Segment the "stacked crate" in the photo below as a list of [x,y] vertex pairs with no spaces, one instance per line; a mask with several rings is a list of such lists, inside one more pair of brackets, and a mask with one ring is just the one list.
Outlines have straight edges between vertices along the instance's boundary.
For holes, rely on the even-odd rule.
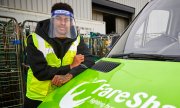
[[23,100],[22,93],[23,95],[22,84],[22,77],[20,65],[20,61],[19,54],[20,56],[19,50],[20,52],[20,47],[19,32],[18,25],[16,19],[8,17],[0,16],[0,107],[3,108],[19,108],[23,106]]

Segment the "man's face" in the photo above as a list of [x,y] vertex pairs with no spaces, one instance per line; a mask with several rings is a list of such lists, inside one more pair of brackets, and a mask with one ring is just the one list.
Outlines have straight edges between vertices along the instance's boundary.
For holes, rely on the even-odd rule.
[[54,19],[54,23],[55,35],[58,37],[66,37],[67,33],[70,32],[70,17],[68,16],[62,15],[58,15],[60,16],[56,16]]

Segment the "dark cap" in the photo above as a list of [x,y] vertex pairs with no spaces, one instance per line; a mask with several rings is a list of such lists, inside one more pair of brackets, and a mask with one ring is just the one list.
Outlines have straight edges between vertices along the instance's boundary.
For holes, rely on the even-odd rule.
[[73,10],[71,6],[69,4],[65,3],[58,2],[60,3],[56,3],[52,6],[51,13],[56,10],[65,10],[71,12],[73,15]]

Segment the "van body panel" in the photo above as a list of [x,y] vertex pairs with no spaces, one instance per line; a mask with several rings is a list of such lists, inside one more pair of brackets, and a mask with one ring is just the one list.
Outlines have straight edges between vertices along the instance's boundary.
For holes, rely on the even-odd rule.
[[[123,108],[135,106],[133,107],[142,107],[144,104],[148,106],[158,106],[160,108],[166,105],[172,105],[170,106],[180,107],[180,102],[179,104],[180,96],[180,87],[178,82],[180,82],[180,78],[178,78],[180,75],[180,67],[178,62],[168,62],[140,60],[128,60],[122,59],[104,58],[100,61],[104,61],[120,63],[120,65],[111,71],[106,73],[91,69],[87,69],[87,70],[76,77],[66,84],[56,90],[47,97],[39,107],[42,108],[49,108],[53,106],[53,108],[59,108],[62,100],[67,99],[65,104],[73,104],[73,102],[80,105],[77,107],[84,108],[97,108],[101,107],[110,106],[113,108],[121,107]],[[77,101],[87,98],[90,97],[81,104]],[[77,95],[75,94],[80,92],[84,90],[85,91]],[[72,89],[76,87],[76,89]],[[71,95],[66,95],[69,94]]]

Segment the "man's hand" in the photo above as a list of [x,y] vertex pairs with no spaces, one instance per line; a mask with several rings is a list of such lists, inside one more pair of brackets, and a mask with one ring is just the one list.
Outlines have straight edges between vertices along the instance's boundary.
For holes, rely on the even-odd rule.
[[73,62],[70,66],[71,69],[80,65],[82,61],[83,63],[84,61],[84,55],[80,54],[79,54],[75,56]]
[[61,86],[62,85],[61,78],[62,80],[65,75],[55,75],[52,80],[52,84],[57,86]]
[[65,75],[55,75],[53,79],[52,80],[52,84],[57,86],[61,86],[71,80],[73,76],[71,75],[73,74],[69,74],[69,73]]

